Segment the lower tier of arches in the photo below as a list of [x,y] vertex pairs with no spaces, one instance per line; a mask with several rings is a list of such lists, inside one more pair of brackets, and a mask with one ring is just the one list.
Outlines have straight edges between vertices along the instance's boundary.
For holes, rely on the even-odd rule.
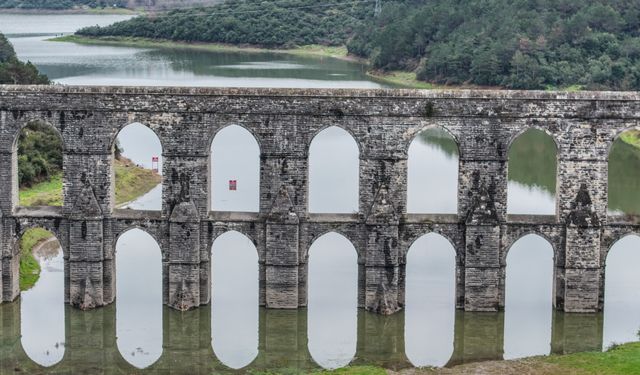
[[593,312],[602,310],[604,303],[605,260],[610,249],[616,241],[631,233],[640,233],[640,224],[620,223],[594,227],[578,227],[555,223],[546,216],[528,218],[489,226],[460,223],[450,216],[428,218],[412,216],[395,223],[362,221],[357,215],[315,215],[305,220],[275,221],[257,214],[216,213],[205,219],[190,216],[188,206],[183,217],[165,218],[158,213],[136,212],[117,212],[114,217],[79,220],[62,217],[55,212],[34,216],[25,214],[1,218],[0,245],[2,252],[0,275],[2,282],[2,301],[9,302],[18,298],[19,250],[16,242],[27,228],[40,227],[47,229],[59,239],[64,253],[65,302],[85,310],[110,304],[115,300],[117,291],[115,273],[117,256],[114,248],[120,236],[132,228],[142,229],[157,243],[161,254],[163,304],[183,311],[211,302],[211,248],[215,240],[226,232],[233,231],[243,234],[255,249],[258,262],[258,305],[270,308],[295,308],[308,306],[309,251],[315,241],[329,232],[338,233],[353,245],[357,268],[357,306],[383,315],[396,312],[404,308],[407,260],[410,247],[422,236],[429,233],[437,234],[450,243],[455,267],[455,307],[469,311],[499,311],[504,309],[509,250],[517,240],[529,234],[537,234],[548,242],[553,253],[553,303],[556,309],[569,312]]

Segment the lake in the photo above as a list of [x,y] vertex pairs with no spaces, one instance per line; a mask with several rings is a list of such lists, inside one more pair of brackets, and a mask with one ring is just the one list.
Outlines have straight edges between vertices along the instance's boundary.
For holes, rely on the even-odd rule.
[[[0,372],[43,371],[42,367],[77,373],[96,371],[129,373],[143,367],[150,373],[201,373],[261,370],[301,372],[319,368],[337,368],[352,364],[375,364],[397,369],[418,366],[449,366],[466,362],[605,349],[612,344],[637,340],[640,323],[640,237],[629,236],[616,243],[607,261],[605,312],[600,314],[565,314],[552,310],[553,248],[544,238],[529,234],[513,245],[507,258],[506,303],[504,313],[470,313],[455,310],[455,251],[446,238],[427,233],[413,244],[407,256],[406,310],[391,316],[380,316],[357,309],[357,261],[354,246],[340,234],[330,233],[315,241],[309,254],[309,307],[295,311],[266,310],[258,307],[258,257],[251,240],[234,231],[219,237],[212,246],[213,304],[183,314],[162,306],[160,249],[151,236],[136,228],[121,236],[117,244],[117,299],[114,305],[84,313],[63,304],[62,254],[58,247],[37,256],[42,268],[40,280],[15,303],[0,305]],[[91,85],[122,85],[371,88],[385,87],[366,75],[366,67],[356,63],[327,58],[295,56],[275,53],[214,52],[184,49],[162,49],[80,45],[45,41],[53,36],[72,32],[83,26],[112,23],[130,16],[84,15],[0,15],[0,30],[9,37],[21,59],[29,60],[58,84]],[[408,165],[408,213],[456,213],[458,147],[445,130],[423,131],[410,145]],[[358,146],[346,131],[332,126],[316,136],[310,148],[310,212],[358,212]],[[252,136],[240,126],[228,126],[212,142],[212,211],[254,211],[258,210],[259,148]],[[508,213],[555,214],[556,144],[541,132],[529,131],[516,140],[509,153]],[[612,148],[609,171],[610,214],[640,214],[640,150],[620,142]],[[130,124],[118,136],[126,157],[149,169],[152,156],[162,156],[161,145],[151,130],[140,124]],[[161,186],[128,205],[130,209],[160,209]],[[228,180],[237,180],[237,190],[228,190]]]

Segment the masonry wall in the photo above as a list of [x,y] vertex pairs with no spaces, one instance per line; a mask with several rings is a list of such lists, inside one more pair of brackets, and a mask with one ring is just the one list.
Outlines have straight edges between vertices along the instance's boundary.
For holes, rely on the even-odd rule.
[[[607,158],[612,143],[622,131],[638,127],[640,95],[636,93],[562,93],[502,91],[331,90],[165,88],[32,86],[1,86],[0,93],[0,273],[3,301],[12,301],[20,294],[17,285],[19,257],[16,242],[26,226],[50,227],[62,242],[65,255],[65,300],[74,306],[88,309],[112,303],[115,297],[115,244],[119,235],[133,226],[150,232],[163,249],[163,303],[182,311],[210,303],[210,248],[216,237],[229,230],[238,230],[253,240],[259,255],[260,304],[274,308],[295,308],[307,305],[307,251],[316,238],[333,230],[350,239],[358,253],[359,281],[358,306],[387,315],[403,308],[406,254],[413,241],[431,231],[447,237],[456,249],[456,306],[471,311],[497,311],[504,307],[505,258],[511,244],[526,233],[539,233],[553,244],[555,255],[555,305],[565,311],[595,311],[602,308],[605,247],[623,234],[640,232],[637,220],[607,217]],[[406,214],[408,146],[420,131],[434,126],[445,128],[454,138],[459,146],[458,215],[420,215]],[[313,137],[328,126],[340,126],[352,135],[360,148],[359,213],[351,215],[308,214],[308,150]],[[538,128],[553,137],[558,147],[558,188],[556,216],[507,217],[507,154],[512,141],[528,128]],[[161,212],[125,212],[114,210],[113,145],[120,129],[133,122],[144,123],[157,134],[163,147],[163,191]],[[235,123],[251,132],[260,146],[260,211],[256,213],[210,212],[210,145],[219,130]],[[24,209],[17,206],[16,138],[21,128],[34,119],[46,121],[58,131],[64,142],[64,206],[59,209]]]

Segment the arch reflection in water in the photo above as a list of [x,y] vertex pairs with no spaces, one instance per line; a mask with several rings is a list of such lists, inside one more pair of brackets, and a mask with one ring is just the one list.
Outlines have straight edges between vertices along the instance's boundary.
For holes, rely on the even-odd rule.
[[414,366],[444,366],[449,362],[454,350],[455,308],[456,260],[455,251],[447,239],[438,234],[430,233],[419,238],[409,249],[406,262],[406,298],[404,335],[406,352],[407,357]]
[[613,344],[639,340],[640,328],[640,272],[640,235],[630,235],[621,239],[611,247],[606,259],[605,280],[604,333],[603,348],[607,348]]
[[458,160],[459,156],[457,143],[447,131],[439,127],[427,129],[419,133],[410,145],[408,152],[407,201],[407,212],[412,213],[457,213]]
[[511,214],[556,214],[556,185],[557,163],[557,147],[553,137],[540,130],[532,128],[519,135],[512,143],[508,152],[508,180],[507,211]]
[[531,234],[521,238],[512,245],[507,254],[506,265],[505,318],[504,359],[513,359],[536,355],[548,355],[551,350],[551,339],[553,307],[553,290],[554,252],[550,243],[538,235]]
[[[212,159],[211,164],[211,180],[212,210],[221,211],[259,212],[260,149],[255,137],[243,127],[236,125],[230,125],[219,131],[212,141],[211,150]],[[236,180],[236,190],[230,190],[230,180]]]
[[359,150],[358,145],[350,133],[339,127],[333,126],[323,130],[314,137],[309,148],[309,212],[322,213],[356,213],[359,209]]
[[[140,123],[132,123],[121,129],[117,136],[114,144],[115,166],[115,187],[118,183],[131,163],[142,167],[145,169],[150,170],[155,167],[151,158],[158,157],[158,174],[162,175],[162,147],[160,139],[152,129]],[[137,199],[133,202],[127,202],[128,198],[121,193],[124,189],[116,188],[116,205],[126,203],[123,208],[153,210],[161,210],[162,183],[160,184],[160,178],[157,178],[157,185],[151,185],[147,187],[148,193],[144,196]],[[135,183],[140,183],[136,181],[123,180],[128,185]],[[118,146],[122,152],[120,158],[117,158]],[[126,190],[129,186],[123,186]]]
[[212,248],[211,266],[212,290],[212,347],[217,358],[227,366],[234,369],[238,369],[248,365],[258,356],[259,280],[258,254],[256,248],[249,238],[238,232],[232,231],[219,236],[214,242]]
[[325,368],[333,369],[348,365],[355,355],[357,342],[358,268],[357,252],[349,240],[337,233],[332,232],[322,236],[315,241],[309,249],[308,274],[308,349],[315,362]]
[[162,332],[162,257],[160,248],[155,240],[147,233],[139,229],[133,229],[121,235],[116,244],[116,324],[117,346],[119,351],[126,361],[139,368],[144,368],[154,363],[162,354],[163,337]]
[[[36,261],[40,264],[41,270],[39,278],[32,288],[21,293],[21,343],[26,354],[35,362],[43,366],[51,366],[62,360],[65,352],[65,317],[64,294],[64,265],[63,252],[56,238],[51,234],[41,229],[27,230],[27,232],[51,235],[50,239],[38,246],[34,247],[33,254]],[[20,242],[21,247],[25,238],[23,237]],[[27,260],[21,259],[21,263]]]

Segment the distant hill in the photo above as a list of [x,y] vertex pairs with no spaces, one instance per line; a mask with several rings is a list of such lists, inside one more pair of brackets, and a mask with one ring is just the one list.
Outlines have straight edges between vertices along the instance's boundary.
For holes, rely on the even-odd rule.
[[154,16],[140,17],[105,27],[92,27],[81,30],[77,34],[91,37],[110,36],[135,37],[191,42],[207,42],[278,47],[312,44],[337,45],[346,44],[350,54],[367,58],[375,69],[380,71],[399,70],[416,72],[418,79],[432,83],[455,85],[467,84],[522,89],[573,88],[628,90],[640,90],[640,0],[624,0],[384,0],[381,14],[376,18],[373,13],[374,1],[252,0],[230,0],[213,7],[174,11]]
[[0,9],[49,10],[63,10],[87,8],[95,9],[108,7],[115,8],[119,8],[157,10],[162,10],[200,6],[211,6],[222,2],[224,0],[0,0]]

